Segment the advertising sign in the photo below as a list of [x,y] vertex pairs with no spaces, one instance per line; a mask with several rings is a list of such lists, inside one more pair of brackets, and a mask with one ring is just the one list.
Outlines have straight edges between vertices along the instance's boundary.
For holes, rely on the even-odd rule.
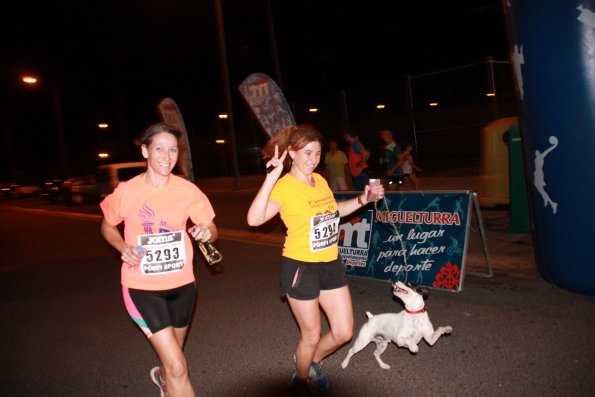
[[505,13],[510,41],[510,56],[515,77],[520,131],[522,142],[525,176],[528,183],[536,262],[540,273],[545,281],[574,292],[595,296],[595,264],[591,250],[595,233],[595,208],[593,204],[595,172],[595,65],[593,61],[595,30],[595,1],[551,0],[547,2],[530,0],[526,1],[509,1]]
[[239,86],[239,91],[269,137],[271,138],[287,126],[296,124],[293,114],[281,89],[272,78],[263,73],[253,73],[244,79]]
[[[377,202],[376,207],[371,203],[347,217],[342,218],[340,226],[339,245],[340,256],[346,267],[346,274],[390,281],[404,281],[439,289],[458,291],[462,289],[463,270],[467,248],[467,238],[469,226],[469,216],[472,202],[468,191],[456,192],[403,192],[395,193],[387,192],[385,198]],[[355,197],[359,193],[343,192],[336,192],[335,197],[339,201]]]

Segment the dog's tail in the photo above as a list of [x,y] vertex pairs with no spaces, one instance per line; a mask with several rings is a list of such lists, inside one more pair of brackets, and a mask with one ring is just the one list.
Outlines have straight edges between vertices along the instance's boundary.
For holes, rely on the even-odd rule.
[[369,320],[372,316],[373,318],[373,315],[369,312],[367,310],[366,314]]

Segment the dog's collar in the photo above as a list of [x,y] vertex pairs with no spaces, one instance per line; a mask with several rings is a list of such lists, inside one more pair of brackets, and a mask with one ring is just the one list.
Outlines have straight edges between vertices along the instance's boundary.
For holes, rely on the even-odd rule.
[[406,312],[410,314],[417,314],[424,313],[426,310],[424,306],[422,309],[412,311],[407,309],[405,309]]

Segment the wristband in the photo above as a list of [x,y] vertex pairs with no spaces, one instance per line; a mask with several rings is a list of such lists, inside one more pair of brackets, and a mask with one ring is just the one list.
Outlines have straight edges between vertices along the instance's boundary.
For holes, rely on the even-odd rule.
[[361,195],[358,195],[358,196],[357,200],[360,205],[362,206],[366,205],[362,202]]

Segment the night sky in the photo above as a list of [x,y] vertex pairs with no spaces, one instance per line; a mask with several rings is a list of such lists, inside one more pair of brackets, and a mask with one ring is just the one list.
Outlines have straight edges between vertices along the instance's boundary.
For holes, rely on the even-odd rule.
[[[12,2],[10,11],[3,11],[0,81],[1,95],[0,124],[3,140],[1,181],[27,177],[33,170],[44,169],[37,176],[45,178],[55,170],[56,149],[51,94],[59,87],[69,161],[75,165],[72,173],[87,171],[100,142],[115,141],[130,147],[130,153],[136,153],[131,141],[149,124],[157,120],[156,105],[161,98],[171,97],[178,103],[189,131],[197,142],[217,136],[217,114],[225,111],[214,0],[164,0],[36,1]],[[414,0],[359,2],[355,5],[340,1],[270,0],[283,88],[288,100],[319,95],[339,89],[400,81],[405,73],[416,74],[483,60],[487,55],[506,60],[507,49],[505,29],[499,0],[429,1]],[[260,72],[275,75],[265,0],[222,0],[230,83],[232,90],[234,113],[247,111],[236,88],[249,73]],[[17,79],[25,73],[38,75],[43,84],[36,88],[23,86]],[[110,122],[110,131],[101,137],[95,125],[101,121]]]

